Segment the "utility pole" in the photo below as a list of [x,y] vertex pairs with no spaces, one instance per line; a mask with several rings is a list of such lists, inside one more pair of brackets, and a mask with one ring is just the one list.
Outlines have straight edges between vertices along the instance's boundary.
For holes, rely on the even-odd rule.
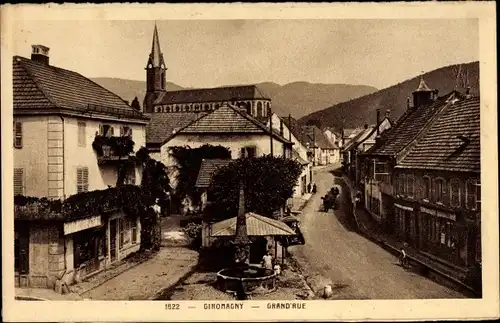
[[270,154],[272,158],[273,156],[273,134],[272,119],[272,115],[270,107],[269,109],[268,107],[267,112],[269,116],[270,132]]

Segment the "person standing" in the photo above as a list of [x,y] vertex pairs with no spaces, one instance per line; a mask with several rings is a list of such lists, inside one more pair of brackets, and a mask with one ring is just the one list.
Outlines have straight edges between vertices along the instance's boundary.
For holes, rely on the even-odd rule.
[[272,256],[271,257],[269,250],[263,257],[262,262],[263,268],[272,270],[273,269]]

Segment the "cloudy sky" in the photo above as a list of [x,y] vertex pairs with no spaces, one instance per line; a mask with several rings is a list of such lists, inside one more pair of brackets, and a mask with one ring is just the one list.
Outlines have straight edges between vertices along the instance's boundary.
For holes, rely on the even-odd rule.
[[[384,88],[425,72],[448,65],[479,60],[478,19],[407,20],[169,20],[157,21],[161,47],[168,68],[167,80],[185,87],[209,87],[232,84],[247,84],[268,81],[282,84],[298,81],[306,81],[316,83],[336,83],[363,84]],[[145,81],[145,67],[151,46],[154,21],[48,21],[18,20],[13,25],[14,54],[26,57],[30,56],[32,44],[42,44],[50,47],[50,63],[56,66],[76,71],[88,77],[113,77]]]

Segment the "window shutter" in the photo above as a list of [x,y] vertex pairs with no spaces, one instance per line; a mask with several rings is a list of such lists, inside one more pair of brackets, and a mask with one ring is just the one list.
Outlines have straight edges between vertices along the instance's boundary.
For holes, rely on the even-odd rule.
[[99,125],[99,135],[103,136],[105,135],[104,130],[104,125]]
[[14,195],[24,195],[24,169],[20,168],[15,168],[14,171]]
[[85,167],[83,169],[83,187],[85,192],[89,191],[88,190],[89,181],[88,174],[88,169],[89,168]]
[[442,197],[443,201],[441,201],[445,204],[449,204],[450,202],[450,198],[448,182],[450,182],[443,179],[442,182]]
[[114,136],[114,127],[110,126],[109,129],[109,134],[110,136]]

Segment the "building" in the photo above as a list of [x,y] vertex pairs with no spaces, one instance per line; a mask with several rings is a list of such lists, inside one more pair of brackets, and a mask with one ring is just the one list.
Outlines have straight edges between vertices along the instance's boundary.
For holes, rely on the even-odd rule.
[[339,155],[340,151],[339,147],[331,143],[329,139],[325,135],[318,127],[313,125],[314,126],[303,126],[301,129],[300,139],[303,143],[310,151],[310,158],[312,158],[313,166],[326,165],[334,163],[339,161],[340,159]]
[[[117,184],[119,167],[125,170],[124,184],[140,184],[141,168],[130,162],[133,152],[145,144],[145,127],[149,119],[128,105],[124,100],[78,73],[49,65],[49,48],[34,44],[31,59],[18,56],[13,56],[14,174],[14,195],[61,200],[90,191],[106,189]],[[139,219],[127,217],[120,209],[108,215],[105,221],[101,214],[88,214],[75,220],[60,217],[54,218],[41,214],[25,217],[15,212],[15,231],[16,285],[53,288],[56,277],[70,283],[77,277],[81,278],[117,261],[139,248],[140,240]]]
[[[232,159],[244,157],[259,157],[265,155],[282,156],[286,158],[291,158],[293,143],[289,140],[280,135],[278,131],[270,131],[268,127],[247,113],[245,109],[228,104],[223,104],[222,106],[209,112],[197,119],[180,128],[165,138],[161,146],[160,155],[160,161],[170,168],[175,168],[177,162],[171,153],[170,148],[188,146],[192,148],[197,148],[207,144],[226,147],[230,150]],[[171,172],[171,183],[172,187],[176,188],[176,174]]]
[[375,145],[376,139],[382,135],[386,131],[391,128],[392,124],[388,112],[383,120],[380,120],[380,111],[377,109],[377,125],[373,125],[371,126],[365,125],[363,130],[359,132],[352,138],[349,141],[345,146],[343,150],[343,162],[344,170],[349,178],[353,181],[356,187],[363,184],[363,180],[361,162],[359,158],[359,155],[367,151]]
[[[406,110],[391,129],[382,134],[375,144],[368,150],[360,155],[360,162],[362,166],[362,170],[364,182],[364,200],[366,209],[370,212],[373,218],[380,223],[382,227],[390,229],[391,225],[388,221],[389,214],[392,214],[392,204],[393,188],[392,184],[394,168],[408,149],[423,135],[426,127],[430,125],[433,119],[446,105],[460,97],[460,94],[455,91],[441,97],[434,96],[436,90],[420,91],[413,92],[414,102],[426,102],[419,106],[417,105],[410,106],[409,101]],[[422,79],[419,89],[429,89]],[[416,98],[423,95],[428,95],[429,99],[423,100]],[[431,96],[433,96],[433,100],[429,100]]]
[[297,127],[294,127],[296,120],[290,116],[286,117],[281,117],[274,113],[273,112],[271,120],[268,122],[267,126],[274,129],[279,132],[279,134],[293,143],[292,158],[299,162],[303,167],[301,175],[299,177],[296,187],[294,188],[294,192],[291,203],[293,206],[293,199],[302,197],[304,194],[308,193],[307,188],[312,180],[312,174],[311,167],[313,163],[309,161],[308,154],[308,150],[299,139],[300,136],[297,132]]
[[463,99],[451,101],[443,107],[425,130],[425,134],[407,151],[403,155],[395,167],[393,176],[394,198],[394,217],[391,221],[396,236],[429,257],[453,268],[458,278],[466,276],[468,271],[481,263],[481,178],[480,155],[480,97],[467,97]]
[[166,74],[167,68],[160,47],[158,32],[155,24],[153,36],[152,47],[147,63],[146,70],[146,75],[147,91],[144,99],[143,108],[146,113],[182,113],[186,114],[212,111],[216,109],[226,102],[245,109],[247,113],[260,120],[266,120],[269,116],[269,112],[271,108],[271,102],[270,98],[263,94],[259,88],[254,85],[250,85],[223,87],[204,89],[195,89],[175,91],[166,91]]

